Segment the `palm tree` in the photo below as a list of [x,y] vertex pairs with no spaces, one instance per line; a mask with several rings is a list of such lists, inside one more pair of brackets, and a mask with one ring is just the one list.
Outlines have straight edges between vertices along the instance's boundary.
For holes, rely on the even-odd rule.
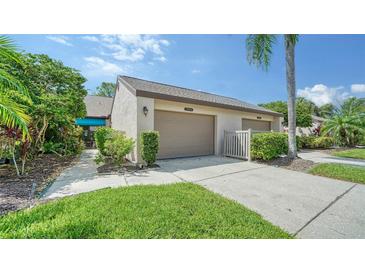
[[365,134],[365,99],[360,99],[353,97],[343,102],[341,106],[335,109],[334,114],[330,119],[326,120],[323,126],[322,133],[333,137],[337,143],[341,145],[352,146],[356,145]]
[[27,96],[28,96],[27,89],[22,85],[20,81],[10,74],[4,69],[7,64],[14,62],[21,65],[21,62],[17,55],[15,46],[9,38],[5,36],[0,36],[0,125],[4,125],[11,128],[19,128],[22,132],[23,137],[29,137],[29,134],[27,125],[30,121],[30,117],[26,113],[26,107],[18,103],[12,99],[9,95],[12,91],[16,91]]
[[[285,34],[284,37],[285,45],[286,67],[286,76],[288,99],[288,142],[289,146],[288,153],[288,157],[293,160],[297,155],[296,136],[296,112],[295,108],[296,96],[295,69],[295,46],[298,40],[298,35],[294,34]],[[267,70],[270,64],[273,46],[277,39],[277,35],[259,34],[249,35],[246,40],[247,58],[249,64],[254,64],[266,70]]]

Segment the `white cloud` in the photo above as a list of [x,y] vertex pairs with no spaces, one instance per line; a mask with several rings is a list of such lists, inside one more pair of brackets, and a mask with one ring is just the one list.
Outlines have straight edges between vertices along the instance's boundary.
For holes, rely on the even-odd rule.
[[201,71],[197,69],[194,69],[190,72],[193,74],[197,74],[201,73]]
[[113,63],[108,62],[103,59],[99,57],[92,56],[90,57],[86,57],[83,59],[87,62],[86,66],[88,70],[89,74],[97,75],[100,74],[109,75],[123,73],[124,69],[117,65]]
[[124,48],[120,48],[119,50],[111,54],[116,59],[120,61],[129,61],[134,62],[138,61],[143,60],[145,53],[145,51],[140,48],[136,49],[132,51],[128,52],[128,50]]
[[82,39],[94,42],[98,42],[100,40],[95,36],[91,36],[85,35],[87,36],[83,36],[81,37]]
[[317,84],[312,87],[306,87],[303,89],[298,89],[298,96],[300,96],[310,100],[314,102],[317,106],[321,106],[328,103],[337,104],[341,103],[342,102],[346,99],[350,97],[350,94],[344,90],[343,86],[337,87],[328,87],[325,85],[321,84]]
[[[147,56],[153,60],[157,60],[163,62],[167,61],[164,51],[166,47],[170,45],[170,42],[155,35],[101,35],[98,40],[103,48],[107,50],[110,56],[119,61],[126,61],[135,62],[143,60]],[[92,36],[84,36],[84,39],[96,41],[96,37]]]
[[63,36],[47,36],[46,38],[52,41],[68,46],[74,46],[69,42],[67,41],[70,40],[69,37]]
[[354,84],[352,85],[351,86],[351,91],[354,93],[361,93],[365,92],[365,84]]
[[167,58],[163,56],[158,56],[160,57],[154,57],[153,59],[157,61],[163,62],[163,63],[167,62]]

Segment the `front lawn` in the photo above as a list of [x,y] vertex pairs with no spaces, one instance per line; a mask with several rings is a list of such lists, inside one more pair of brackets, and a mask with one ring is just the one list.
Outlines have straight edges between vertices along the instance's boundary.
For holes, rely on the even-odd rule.
[[189,183],[179,183],[170,185],[152,186],[136,186],[102,190],[66,198],[41,205],[29,210],[25,210],[9,214],[0,218],[0,238],[126,238],[130,239],[141,238],[292,238],[289,234],[265,220],[256,213],[235,202],[209,191],[202,187]]
[[316,166],[309,171],[311,174],[343,180],[352,182],[365,184],[365,168],[350,165],[330,163],[323,163]]
[[334,152],[332,155],[340,157],[354,158],[359,159],[364,159],[365,161],[365,149],[352,149],[350,150],[341,151],[337,152]]

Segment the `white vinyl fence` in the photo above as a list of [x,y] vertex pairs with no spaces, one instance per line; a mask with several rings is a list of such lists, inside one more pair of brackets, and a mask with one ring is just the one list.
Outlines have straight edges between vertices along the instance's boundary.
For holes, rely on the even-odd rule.
[[251,129],[244,131],[225,131],[224,134],[224,156],[237,158],[242,159],[250,160],[250,147]]

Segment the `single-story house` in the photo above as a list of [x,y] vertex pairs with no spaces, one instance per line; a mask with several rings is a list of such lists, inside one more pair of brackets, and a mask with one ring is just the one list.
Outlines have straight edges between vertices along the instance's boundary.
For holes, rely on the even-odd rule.
[[97,127],[104,126],[110,126],[110,118],[111,110],[113,102],[113,97],[108,97],[91,95],[87,95],[84,99],[84,102],[86,106],[86,111],[87,113],[85,118],[76,118],[75,124],[81,126],[84,130],[83,135],[83,139],[87,147],[94,147],[94,143],[93,134]]
[[251,129],[262,131],[282,131],[282,114],[248,103],[232,98],[176,86],[144,80],[126,76],[118,76],[116,89],[111,114],[111,127],[121,131],[136,141],[136,147],[128,159],[134,162],[141,162],[139,136],[142,131],[151,130],[159,131],[160,137],[160,148],[157,159],[209,155],[221,155],[223,151],[224,132]]

